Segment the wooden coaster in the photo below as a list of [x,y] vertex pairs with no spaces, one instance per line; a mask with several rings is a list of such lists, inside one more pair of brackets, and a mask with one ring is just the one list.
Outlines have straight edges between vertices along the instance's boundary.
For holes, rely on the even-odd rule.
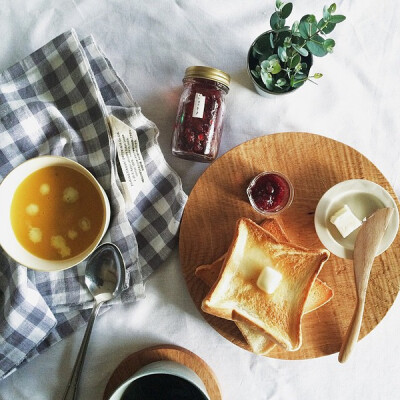
[[222,399],[217,379],[215,375],[208,365],[199,357],[185,348],[173,345],[160,345],[147,348],[134,353],[129,356],[120,363],[111,376],[105,389],[103,399],[108,400],[116,389],[136,372],[141,368],[153,362],[165,360],[174,361],[192,369],[202,380],[206,388],[211,400],[220,400]]
[[[400,208],[398,200],[390,184],[372,162],[354,149],[344,144],[322,136],[306,133],[291,132],[273,134],[248,141],[234,148],[215,161],[202,175],[191,192],[185,208],[180,231],[179,249],[182,268],[188,289],[197,307],[201,312],[201,302],[210,289],[194,274],[197,266],[211,263],[227,251],[232,238],[237,219],[245,216],[260,223],[264,218],[251,207],[246,194],[246,188],[252,178],[262,171],[279,171],[288,176],[295,188],[295,195],[292,206],[280,216],[283,226],[291,242],[310,249],[323,247],[314,228],[314,212],[320,197],[331,187],[341,181],[358,178],[373,181],[387,190]],[[334,297],[328,304],[304,316],[302,321],[303,343],[299,351],[288,352],[277,346],[268,357],[284,359],[303,359],[320,357],[338,352],[356,304],[356,294],[352,261],[341,259],[332,254],[318,276],[334,290]],[[375,259],[370,278],[364,315],[360,338],[364,337],[380,322],[394,302],[400,287],[400,234],[398,234],[389,249]],[[248,346],[236,325],[232,322],[203,313],[204,319],[229,341],[249,351]]]

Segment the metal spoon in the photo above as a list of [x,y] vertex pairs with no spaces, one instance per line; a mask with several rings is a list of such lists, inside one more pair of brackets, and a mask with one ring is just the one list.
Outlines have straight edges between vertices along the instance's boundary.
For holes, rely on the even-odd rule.
[[85,283],[95,300],[95,304],[92,310],[79,352],[66,390],[62,399],[65,400],[74,400],[77,398],[78,386],[81,373],[85,358],[86,352],[94,322],[99,310],[103,303],[112,299],[118,295],[121,291],[125,280],[125,268],[123,259],[120,251],[117,246],[111,243],[104,243],[97,248],[87,261],[85,273]]

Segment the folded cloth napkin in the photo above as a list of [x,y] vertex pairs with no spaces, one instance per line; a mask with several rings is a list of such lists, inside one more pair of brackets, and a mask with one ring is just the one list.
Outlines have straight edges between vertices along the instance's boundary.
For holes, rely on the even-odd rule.
[[[157,143],[158,130],[154,123],[146,119],[126,87],[92,37],[79,41],[76,32],[72,30],[63,34],[0,74],[0,182],[15,167],[27,159],[46,154],[60,155],[75,160],[90,170],[105,190],[111,203],[111,220],[107,235],[121,250],[126,264],[126,279],[124,291],[114,303],[129,302],[144,297],[144,281],[168,256],[176,242],[180,219],[187,197],[183,191],[180,179],[167,165]],[[45,273],[28,269],[11,260],[0,248],[0,380],[10,374],[19,366],[70,334],[87,321],[94,300],[84,285],[84,263],[65,271]],[[117,147],[108,123],[109,116],[114,116],[136,132],[140,150],[148,178],[135,198],[128,203],[117,153]]]

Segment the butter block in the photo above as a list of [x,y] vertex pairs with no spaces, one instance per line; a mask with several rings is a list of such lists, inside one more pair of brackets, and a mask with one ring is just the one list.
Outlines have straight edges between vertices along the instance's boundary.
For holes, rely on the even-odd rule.
[[349,235],[355,230],[363,224],[353,213],[349,206],[346,204],[330,217],[330,222],[335,225],[338,230],[344,239]]
[[257,286],[262,290],[269,294],[273,294],[279,285],[282,279],[282,274],[273,268],[269,266],[266,266],[261,272],[258,278],[257,282]]

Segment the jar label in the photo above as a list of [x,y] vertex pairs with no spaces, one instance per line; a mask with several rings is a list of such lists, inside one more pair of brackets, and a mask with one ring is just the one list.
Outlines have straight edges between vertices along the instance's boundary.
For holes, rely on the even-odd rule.
[[197,93],[195,94],[194,105],[193,110],[192,117],[197,118],[203,118],[205,103],[205,96],[199,93]]
[[116,147],[119,161],[126,182],[121,182],[125,192],[124,195],[126,202],[130,203],[135,199],[143,187],[149,180],[142,155],[140,151],[139,142],[136,130],[126,124],[114,116],[110,115],[108,118],[109,123],[112,133],[112,137]]

